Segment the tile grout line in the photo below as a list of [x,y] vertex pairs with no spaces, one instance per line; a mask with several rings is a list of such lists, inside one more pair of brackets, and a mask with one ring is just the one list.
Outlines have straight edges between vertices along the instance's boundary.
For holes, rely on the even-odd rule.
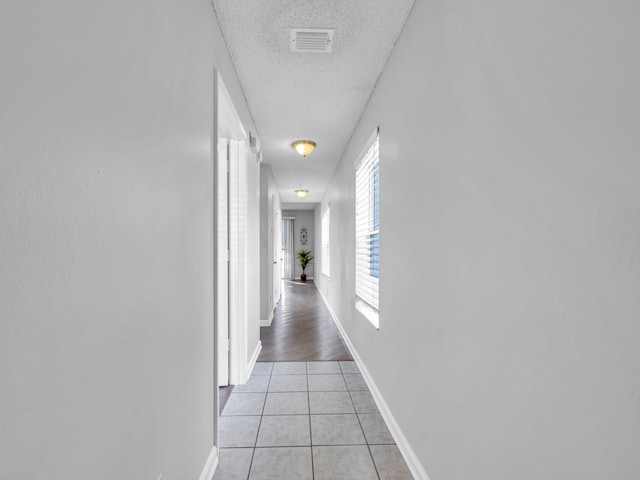
[[[366,446],[366,444],[360,443],[333,443],[331,444],[317,444],[314,446],[323,447],[338,447],[361,446]],[[306,448],[310,445],[302,445],[298,444],[290,445],[283,444],[285,445],[269,445],[257,447],[263,449],[290,448]],[[241,447],[224,447],[225,450],[242,450],[255,449],[252,447]],[[374,446],[397,446],[394,444],[371,444]]]
[[[260,415],[260,424],[256,438],[256,442],[249,471],[249,478],[251,474],[251,468],[255,454],[256,449],[260,447],[257,446],[257,442],[262,424],[267,398],[269,393],[300,393],[298,392],[269,392],[269,388],[271,380],[273,373],[270,375],[269,384],[267,387],[267,391],[265,395],[265,402],[263,406],[262,415]],[[311,466],[312,480],[314,477],[313,452],[311,442],[310,408],[310,404],[308,386],[308,376],[306,368],[306,361],[305,363],[305,375],[306,391],[308,404],[309,408],[309,413],[308,415],[309,421],[310,445],[309,446],[311,454],[311,459],[312,461]],[[289,448],[300,447],[300,445],[290,446],[277,445],[264,447],[267,448]],[[296,416],[294,415],[287,415],[290,416]],[[283,415],[277,415],[280,416],[285,416]]]
[[[304,362],[305,370],[305,380],[306,390],[303,392],[299,391],[271,392],[269,391],[276,362],[272,362],[272,367],[267,384],[263,406],[260,414],[255,416],[260,416],[260,422],[252,450],[252,453],[247,480],[251,479],[251,472],[257,448],[262,448],[257,445],[258,440],[264,418],[266,410],[266,403],[270,393],[306,393],[307,399],[310,441],[311,466],[312,480],[315,480],[315,467],[313,451],[314,446],[330,447],[367,446],[368,451],[376,473],[376,478],[380,479],[381,477],[362,423],[353,398],[353,393],[361,390],[351,390],[347,385],[345,373],[343,366],[338,361],[339,373],[321,373],[309,374],[309,362]],[[363,443],[330,444],[326,445],[314,445],[311,420],[312,416],[312,410],[310,398],[312,392],[310,390],[310,375],[339,375],[347,386],[346,390],[320,390],[316,392],[320,394],[329,393],[347,393],[355,414],[364,439]],[[302,445],[268,445],[263,448],[291,448],[302,447]],[[331,413],[328,412],[314,414],[321,416],[327,416],[352,415],[352,413]],[[301,416],[301,414],[285,414],[279,413],[275,416]],[[260,392],[235,392],[239,394],[246,393],[262,393]],[[350,371],[348,374],[355,373]],[[379,445],[388,445],[385,443]]]
[[307,373],[307,391],[308,409],[309,413],[308,417],[309,421],[310,445],[311,461],[311,466],[312,480],[315,480],[315,468],[313,450],[313,439],[311,423],[311,412],[310,397],[308,377],[308,366],[309,365],[305,364]]
[[[260,416],[260,421],[254,444],[251,460],[249,467],[249,471],[247,475],[247,480],[250,480],[251,472],[251,470],[255,456],[256,451],[257,447],[257,442],[262,424],[263,415]],[[262,412],[264,413],[264,409],[266,405],[266,401],[268,393],[265,393],[265,400],[263,406]],[[271,379],[271,373],[269,376],[269,381],[267,387],[267,392]]]
[[[380,474],[377,466],[372,454],[368,439],[365,432],[354,402],[351,391],[348,387],[348,392],[354,408],[356,412],[356,417],[362,431],[366,446],[368,451],[376,473],[379,480],[380,478]],[[340,365],[341,369],[342,371],[342,365]],[[344,371],[343,374],[344,377]],[[346,378],[345,381],[346,384]]]

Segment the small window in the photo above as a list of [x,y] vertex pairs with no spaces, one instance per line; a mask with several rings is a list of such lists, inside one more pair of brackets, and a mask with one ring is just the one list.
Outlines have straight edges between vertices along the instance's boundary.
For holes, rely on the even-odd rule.
[[379,311],[380,239],[379,202],[379,137],[377,129],[356,164],[355,196],[356,200],[356,252],[356,307],[375,327],[379,329]]
[[330,277],[330,206],[327,207],[322,215],[321,226],[322,230],[321,234],[322,238],[322,258],[321,269],[322,273],[328,277]]

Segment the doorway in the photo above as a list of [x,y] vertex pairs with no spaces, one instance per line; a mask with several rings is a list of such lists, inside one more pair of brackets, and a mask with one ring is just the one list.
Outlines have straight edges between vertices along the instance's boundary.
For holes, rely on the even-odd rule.
[[231,385],[239,382],[240,359],[246,356],[242,346],[246,346],[246,329],[242,328],[244,315],[243,310],[246,303],[244,284],[245,278],[246,245],[246,149],[247,135],[220,74],[216,71],[214,75],[214,187],[213,202],[214,224],[213,240],[214,314],[215,349],[214,356],[214,384],[215,388],[214,403],[215,414],[214,435],[214,446],[219,446],[218,429],[218,421],[220,405],[219,391],[218,387]]
[[272,259],[273,263],[272,274],[272,295],[273,303],[271,306],[274,310],[280,298],[281,291],[282,273],[281,267],[282,263],[281,251],[282,235],[281,237],[282,225],[282,214],[280,210],[275,208],[275,202],[274,200],[273,213],[273,223],[274,227],[272,235]]
[[283,260],[282,267],[283,265],[282,278],[285,279],[294,279],[294,225],[295,217],[283,217],[282,222],[282,256]]

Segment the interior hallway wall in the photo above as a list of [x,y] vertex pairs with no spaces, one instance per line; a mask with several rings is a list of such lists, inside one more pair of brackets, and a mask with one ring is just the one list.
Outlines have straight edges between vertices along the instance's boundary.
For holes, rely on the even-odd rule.
[[[639,3],[620,0],[487,2],[418,0],[317,213],[331,202],[332,278],[316,278],[431,479],[632,479],[640,477],[640,409],[640,294],[640,135]],[[380,330],[376,331],[353,307],[354,287],[354,161],[376,126],[380,126],[381,271]]]
[[211,5],[207,0],[176,0],[89,2],[22,2],[9,0],[0,7],[0,263],[0,477],[10,479],[158,479],[197,479],[213,445],[212,205],[213,69],[219,68],[246,128],[254,128]]
[[274,244],[278,239],[274,237],[282,230],[274,222],[274,211],[281,211],[281,203],[273,175],[269,166],[265,164],[260,167],[260,263],[260,278],[261,282],[260,301],[260,319],[266,323],[270,317],[279,298],[274,298],[274,270],[279,271],[282,265],[272,263],[279,260],[279,251],[277,260],[273,258]]
[[[314,273],[316,260],[315,257],[317,253],[314,247],[314,231],[315,227],[314,223],[314,210],[286,210],[282,212],[284,217],[295,217],[294,226],[294,278],[299,279],[302,272],[302,270],[297,260],[296,253],[302,249],[311,251],[315,259],[306,267],[305,272],[308,278],[315,278]],[[307,244],[302,246],[300,234],[302,226],[307,228]]]

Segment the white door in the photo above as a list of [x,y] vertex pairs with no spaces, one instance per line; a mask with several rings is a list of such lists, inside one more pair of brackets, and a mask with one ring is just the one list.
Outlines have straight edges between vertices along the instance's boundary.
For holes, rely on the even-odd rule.
[[[214,145],[216,153],[214,157],[214,204],[215,220],[213,236],[214,242],[214,328],[216,336],[214,358],[214,382],[221,386],[246,382],[241,373],[247,368],[242,369],[242,359],[246,359],[246,325],[242,324],[242,313],[236,305],[247,272],[237,266],[245,267],[243,252],[245,230],[238,224],[239,216],[246,207],[246,175],[238,177],[238,170],[243,167],[242,161],[238,166],[239,146],[246,143],[247,136],[230,96],[218,71],[214,75]],[[219,401],[216,393],[214,404],[214,445],[219,448],[218,426],[219,410]],[[244,179],[244,190],[239,192],[238,183]]]
[[273,303],[272,307],[275,307],[280,297],[280,291],[282,279],[282,274],[280,260],[282,248],[281,246],[282,240],[282,227],[281,212],[277,210],[274,201],[273,210],[273,249],[272,256],[273,266],[272,271],[273,283],[272,287],[273,291]]
[[219,138],[218,143],[217,187],[218,203],[217,209],[218,221],[218,231],[217,235],[218,245],[218,257],[216,277],[217,312],[218,354],[218,386],[229,386],[229,231],[229,140],[225,138]]
[[247,321],[247,278],[247,257],[246,221],[247,215],[247,160],[244,149],[243,143],[232,139],[229,143],[229,226],[229,248],[230,252],[229,275],[229,337],[232,345],[231,350],[232,359],[230,367],[230,383],[235,385],[246,383],[247,345],[246,337]]

